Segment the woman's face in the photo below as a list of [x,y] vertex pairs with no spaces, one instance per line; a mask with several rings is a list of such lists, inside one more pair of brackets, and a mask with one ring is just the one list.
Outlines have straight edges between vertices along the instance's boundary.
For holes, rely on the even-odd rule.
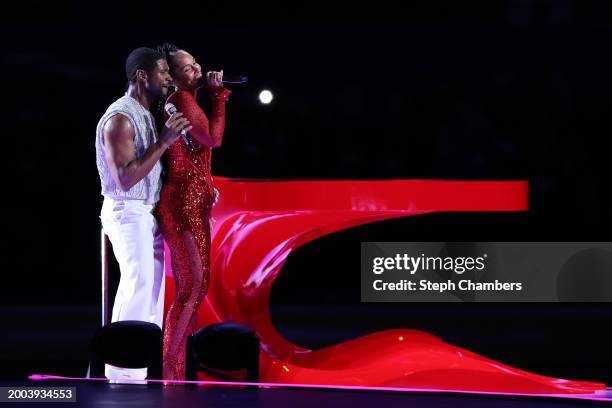
[[201,66],[198,64],[193,56],[187,52],[181,50],[172,56],[171,65],[172,63],[172,76],[175,84],[178,89],[193,91],[203,85],[204,78],[202,74]]

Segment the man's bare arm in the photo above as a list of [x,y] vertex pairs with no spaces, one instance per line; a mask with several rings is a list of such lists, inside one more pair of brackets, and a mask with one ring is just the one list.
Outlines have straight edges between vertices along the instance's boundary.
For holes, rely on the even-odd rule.
[[158,141],[150,146],[140,158],[136,159],[136,147],[134,141],[135,131],[130,121],[126,116],[118,114],[110,118],[104,125],[103,132],[105,147],[105,154],[112,178],[121,190],[127,191],[145,177],[159,160],[165,151],[180,135],[181,130],[190,130],[189,122],[183,117],[181,113],[177,112],[169,118]]

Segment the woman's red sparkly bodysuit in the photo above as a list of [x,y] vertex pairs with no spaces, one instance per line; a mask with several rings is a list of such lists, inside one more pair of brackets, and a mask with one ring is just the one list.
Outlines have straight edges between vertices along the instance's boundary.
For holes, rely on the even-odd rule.
[[163,353],[163,378],[170,380],[183,380],[185,376],[185,347],[187,337],[195,331],[199,306],[207,291],[210,277],[210,229],[209,218],[214,199],[214,193],[211,175],[211,146],[218,145],[223,135],[225,124],[225,103],[231,92],[222,88],[210,92],[212,100],[212,110],[210,122],[196,101],[195,95],[185,91],[176,91],[166,101],[175,105],[178,112],[182,112],[192,125],[189,135],[193,148],[188,147],[181,137],[167,150],[167,176],[164,182],[157,208],[157,216],[162,233],[171,250],[173,272],[175,277],[176,293],[174,300],[166,316],[164,324]]

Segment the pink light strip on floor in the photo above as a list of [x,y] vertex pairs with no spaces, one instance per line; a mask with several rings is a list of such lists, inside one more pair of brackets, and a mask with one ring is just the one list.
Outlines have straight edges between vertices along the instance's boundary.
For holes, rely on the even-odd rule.
[[[489,392],[465,391],[437,389],[419,389],[391,387],[352,386],[338,385],[310,384],[261,383],[257,382],[234,382],[212,381],[151,380],[143,380],[121,379],[122,382],[149,383],[158,383],[166,385],[170,385],[193,384],[201,386],[225,386],[234,387],[255,386],[265,388],[294,388],[317,389],[349,390],[366,391],[420,392],[423,393],[452,393],[476,395],[511,396],[577,399],[612,402],[612,388],[607,388],[605,392],[599,392],[597,391],[592,394],[532,394]],[[89,378],[69,377],[39,374],[32,374],[27,378],[34,381],[57,380],[86,381],[101,381],[108,382],[108,378]]]

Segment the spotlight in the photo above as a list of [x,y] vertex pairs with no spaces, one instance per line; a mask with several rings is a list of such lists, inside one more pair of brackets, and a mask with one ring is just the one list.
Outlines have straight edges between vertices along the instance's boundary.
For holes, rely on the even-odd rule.
[[273,94],[268,90],[262,90],[259,95],[259,99],[262,104],[270,104],[273,98]]

